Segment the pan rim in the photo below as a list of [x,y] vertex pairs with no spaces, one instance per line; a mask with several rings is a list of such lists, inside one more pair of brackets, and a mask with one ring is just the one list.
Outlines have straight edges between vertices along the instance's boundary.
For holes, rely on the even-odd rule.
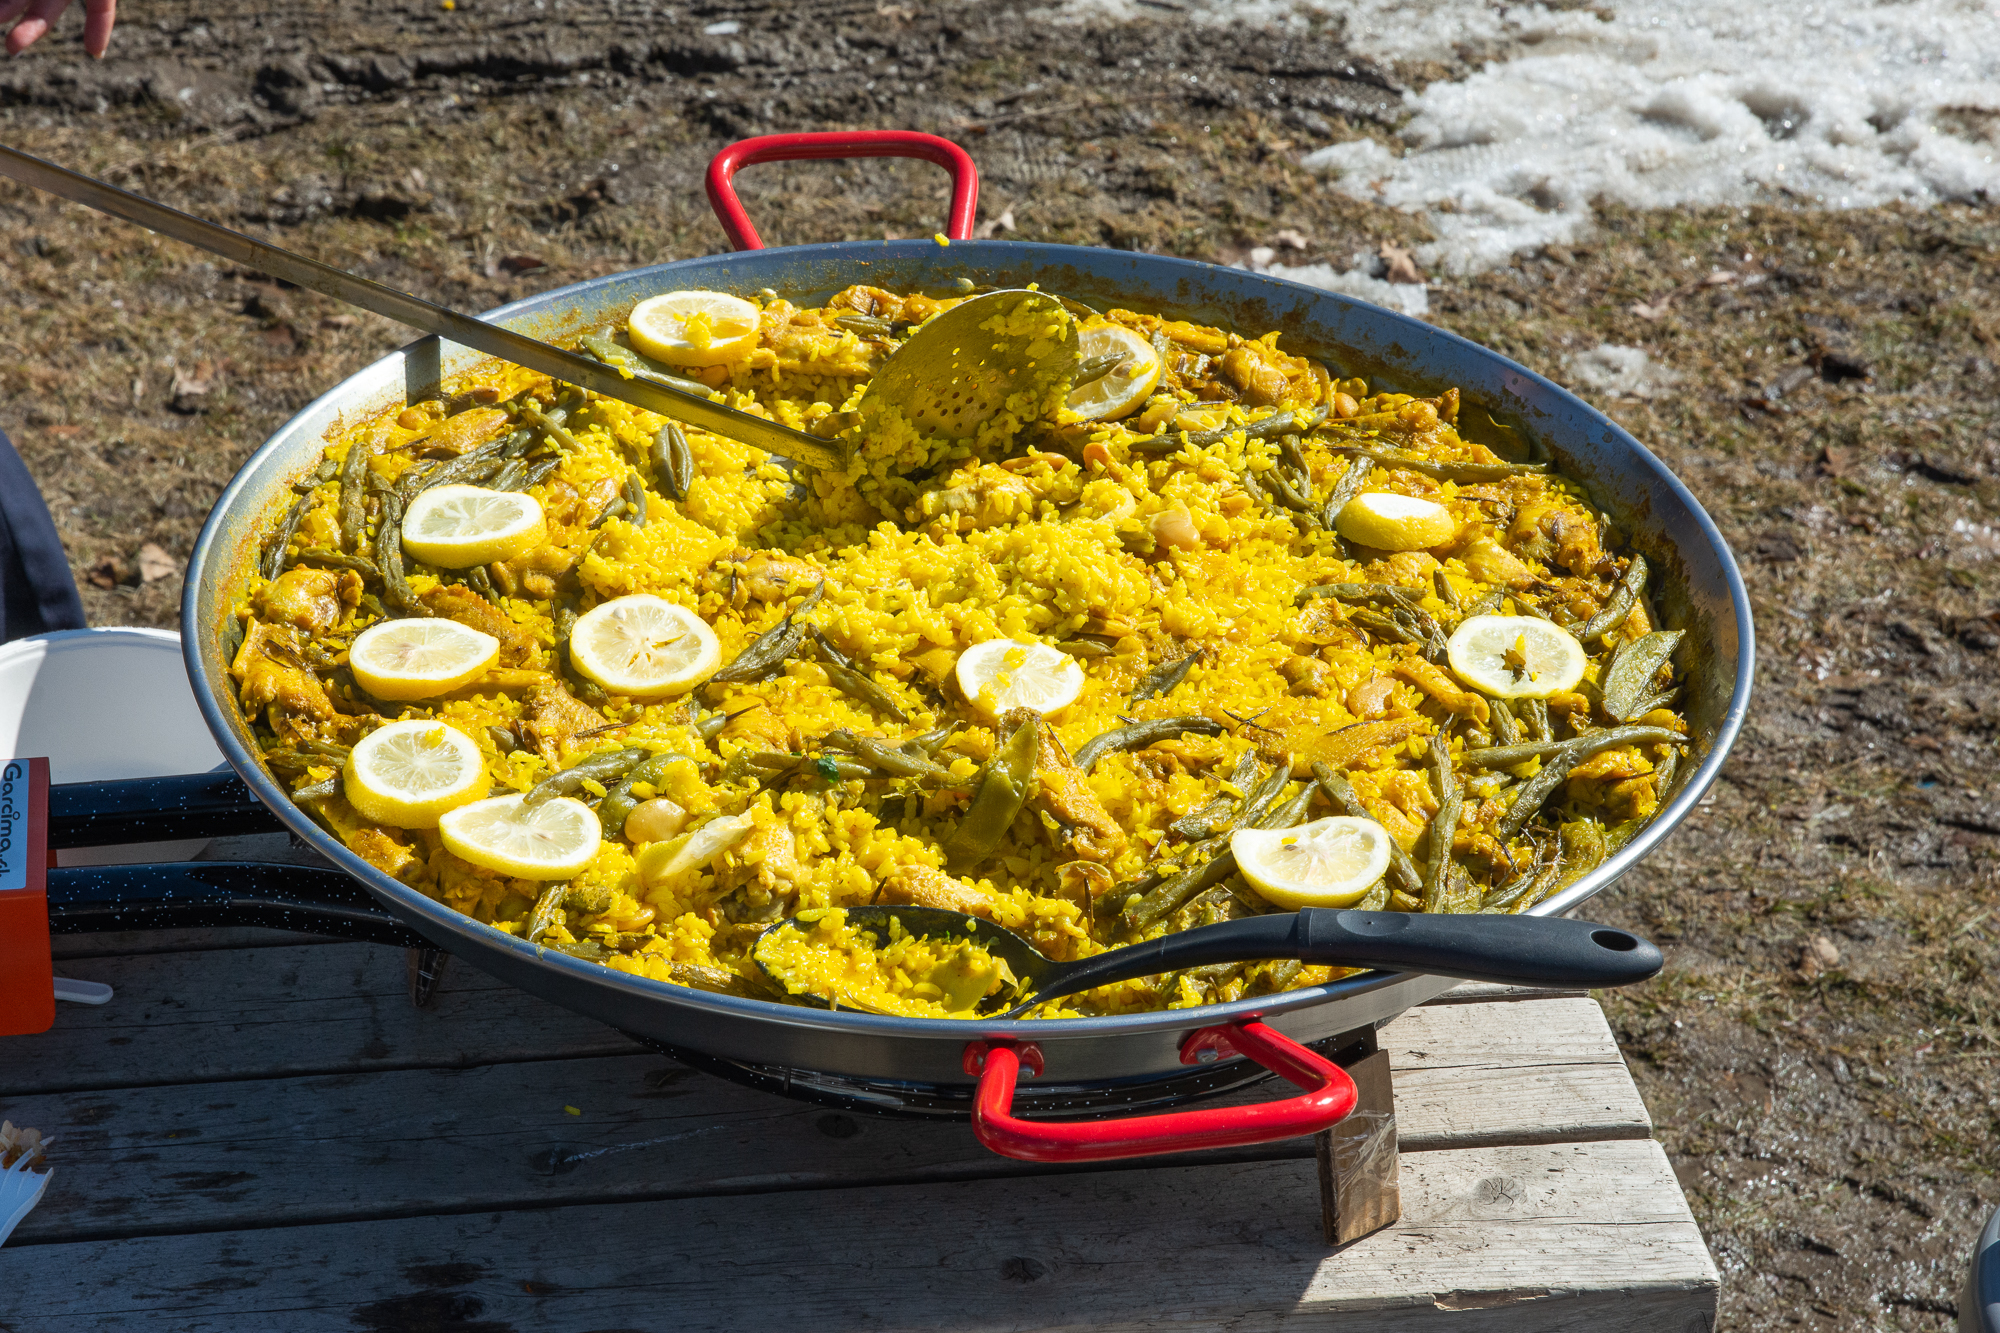
[[[1278,1015],[1418,980],[1457,984],[1422,974],[1370,971],[1319,986],[1192,1008],[1066,1019],[993,1022],[895,1017],[818,1009],[702,991],[619,971],[557,952],[485,925],[393,879],[348,850],[303,812],[254,759],[236,732],[240,719],[225,712],[200,654],[210,628],[200,620],[200,603],[228,525],[262,460],[285,444],[294,427],[351,397],[353,385],[405,365],[413,350],[437,343],[426,337],[390,352],[325,391],[299,410],[247,459],[216,501],[191,554],[182,600],[182,650],[198,706],[230,767],[291,831],[365,886],[371,895],[427,937],[484,930],[483,942],[597,989],[730,1017],[864,1037],[902,1037],[961,1043],[982,1037],[1052,1040],[1192,1029]],[[1748,593],[1733,552],[1713,520],[1685,484],[1633,435],[1575,394],[1491,348],[1398,312],[1282,278],[1255,273],[1257,281],[1303,302],[1329,302],[1399,326],[1414,343],[1443,346],[1486,361],[1504,378],[1577,414],[1648,472],[1650,485],[1672,496],[1694,521],[1688,544],[1710,548],[1728,591],[1737,637],[1731,696],[1708,751],[1677,793],[1630,842],[1580,881],[1529,910],[1532,915],[1563,915],[1618,879],[1678,827],[1713,787],[1745,723],[1754,684],[1755,636]],[[1011,241],[952,242],[950,252],[932,241],[826,242],[747,252],[758,257],[829,258],[853,269],[857,252],[942,260],[941,272],[960,275],[982,251],[1005,251],[1010,258],[1056,266],[1069,256],[1106,254],[1098,248]],[[648,265],[536,293],[485,312],[480,317],[493,322],[546,313],[567,297],[731,257],[712,255]],[[1200,261],[1134,253],[1133,260],[1184,271],[1191,281],[1224,268]]]

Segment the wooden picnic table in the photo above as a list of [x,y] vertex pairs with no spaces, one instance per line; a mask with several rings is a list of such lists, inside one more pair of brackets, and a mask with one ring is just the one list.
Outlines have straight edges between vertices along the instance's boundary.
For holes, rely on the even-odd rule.
[[1704,1333],[1712,1324],[1718,1276],[1597,1004],[1587,996],[1465,986],[1380,1031],[1395,1074],[1402,1216],[1394,1225],[1335,1250],[1323,1240],[1312,1141],[1178,1159],[1059,1169],[1009,1161],[978,1147],[965,1124],[872,1118],[751,1091],[673,1061],[626,1036],[454,964],[426,1010],[410,1003],[405,950],[261,930],[174,931],[57,937],[57,974],[111,984],[117,997],[102,1009],[63,1005],[50,1033],[0,1039],[0,1115],[59,1136],[47,1198],[0,1251],[0,1328],[26,1330],[457,1330],[669,1330],[1324,1328]]

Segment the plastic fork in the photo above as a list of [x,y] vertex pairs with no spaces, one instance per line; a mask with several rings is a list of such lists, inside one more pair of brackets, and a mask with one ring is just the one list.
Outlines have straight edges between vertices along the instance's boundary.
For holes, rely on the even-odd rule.
[[[24,1151],[11,1167],[0,1169],[0,1246],[4,1244],[15,1228],[41,1200],[52,1174],[52,1169],[38,1172],[30,1169],[29,1165],[37,1155]],[[41,1140],[44,1148],[55,1139]]]

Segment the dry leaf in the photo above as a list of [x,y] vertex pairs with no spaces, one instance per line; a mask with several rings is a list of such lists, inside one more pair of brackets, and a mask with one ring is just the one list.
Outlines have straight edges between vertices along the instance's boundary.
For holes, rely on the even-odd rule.
[[973,232],[974,239],[990,239],[997,234],[1016,231],[1015,219],[1012,211],[1009,207],[996,218],[978,224]]
[[151,583],[180,573],[180,565],[165,550],[155,543],[148,542],[141,546],[136,556],[139,575],[142,583]]
[[539,257],[521,254],[505,256],[498,262],[498,267],[510,274],[517,275],[545,267],[547,262]]
[[1287,228],[1279,231],[1272,238],[1274,244],[1297,250],[1304,250],[1308,248],[1309,243],[1306,237],[1296,229]]
[[1802,950],[1798,970],[1809,981],[1838,966],[1841,958],[1840,952],[1830,939],[1820,934],[1809,938]]
[[1410,249],[1384,241],[1379,248],[1379,256],[1387,265],[1385,277],[1388,282],[1393,283],[1422,285],[1425,280]]
[[90,568],[85,577],[87,582],[93,586],[101,589],[110,590],[115,588],[126,579],[128,572],[126,567],[113,557],[106,557]]

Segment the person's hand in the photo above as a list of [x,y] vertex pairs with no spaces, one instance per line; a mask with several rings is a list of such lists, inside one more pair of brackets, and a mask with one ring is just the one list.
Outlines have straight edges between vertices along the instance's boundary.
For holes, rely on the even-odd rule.
[[[68,8],[71,0],[0,0],[0,27],[13,26],[5,39],[8,55],[18,55],[39,40]],[[116,0],[85,0],[84,48],[92,58],[101,58],[108,46],[115,20]]]

